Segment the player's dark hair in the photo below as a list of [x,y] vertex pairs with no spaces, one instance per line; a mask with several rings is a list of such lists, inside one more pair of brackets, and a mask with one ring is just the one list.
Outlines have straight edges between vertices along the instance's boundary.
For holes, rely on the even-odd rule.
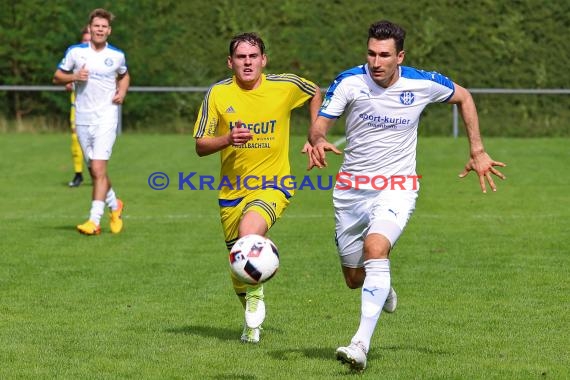
[[112,13],[106,10],[101,8],[97,8],[90,13],[89,18],[89,24],[90,26],[94,18],[102,18],[107,20],[110,26],[115,17]]
[[382,20],[372,24],[369,29],[368,34],[368,39],[373,38],[379,40],[395,39],[396,50],[398,53],[404,50],[404,42],[406,34],[405,30],[398,25],[386,20]]
[[253,32],[249,32],[234,36],[230,42],[229,47],[229,55],[232,56],[235,50],[240,43],[246,42],[253,46],[258,46],[262,54],[266,53],[265,52],[265,45],[263,41],[260,36]]

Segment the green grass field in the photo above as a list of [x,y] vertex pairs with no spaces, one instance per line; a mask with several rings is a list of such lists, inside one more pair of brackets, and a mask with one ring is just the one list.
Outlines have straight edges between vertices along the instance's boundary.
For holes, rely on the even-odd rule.
[[[65,186],[72,174],[67,134],[29,135],[0,135],[0,253],[0,379],[57,379],[124,378],[183,379],[344,379],[354,375],[334,360],[334,348],[348,343],[359,322],[360,294],[344,285],[333,240],[333,214],[330,191],[299,191],[284,216],[269,233],[282,254],[280,273],[266,285],[267,317],[259,346],[239,343],[244,314],[229,284],[227,258],[219,222],[215,191],[176,190],[177,173],[218,174],[218,156],[197,158],[190,135],[124,135],[119,138],[109,168],[114,187],[126,203],[125,232],[111,236],[105,215],[102,236],[88,237],[77,234],[75,225],[85,220],[90,206],[90,181],[75,190]],[[367,370],[358,379],[570,379],[570,222],[569,175],[570,139],[486,139],[486,147],[493,158],[507,162],[506,181],[498,183],[499,192],[481,194],[476,178],[457,179],[467,157],[466,139],[422,138],[419,145],[418,173],[424,176],[416,211],[392,254],[392,279],[399,296],[398,310],[392,315],[382,315],[373,340]],[[168,190],[152,191],[146,181],[154,171],[166,172],[172,180]],[[291,154],[295,175],[305,175],[305,156]],[[341,160],[331,157],[329,169],[311,174],[334,174]],[[291,145],[298,151],[303,141],[297,136]]]

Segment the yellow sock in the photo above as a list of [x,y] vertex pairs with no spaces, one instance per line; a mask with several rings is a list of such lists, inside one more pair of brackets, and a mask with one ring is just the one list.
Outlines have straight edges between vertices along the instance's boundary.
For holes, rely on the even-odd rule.
[[74,169],[75,174],[76,173],[81,173],[83,170],[83,155],[78,139],[76,132],[72,132],[71,137],[71,150]]

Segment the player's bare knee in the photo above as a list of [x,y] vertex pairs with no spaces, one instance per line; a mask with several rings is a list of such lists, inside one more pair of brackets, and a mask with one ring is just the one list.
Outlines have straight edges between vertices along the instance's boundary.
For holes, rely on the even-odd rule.
[[389,239],[383,234],[379,233],[370,233],[366,238],[364,244],[364,254],[365,260],[372,259],[388,259],[391,248],[391,243]]

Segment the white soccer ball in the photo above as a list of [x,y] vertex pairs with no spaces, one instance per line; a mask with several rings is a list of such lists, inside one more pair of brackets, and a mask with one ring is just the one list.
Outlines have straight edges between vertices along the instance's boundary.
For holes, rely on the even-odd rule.
[[229,257],[230,267],[233,273],[238,279],[247,284],[254,285],[264,283],[274,276],[279,267],[279,256],[277,248],[271,240],[259,235],[251,234],[242,237],[235,243],[230,252]]

